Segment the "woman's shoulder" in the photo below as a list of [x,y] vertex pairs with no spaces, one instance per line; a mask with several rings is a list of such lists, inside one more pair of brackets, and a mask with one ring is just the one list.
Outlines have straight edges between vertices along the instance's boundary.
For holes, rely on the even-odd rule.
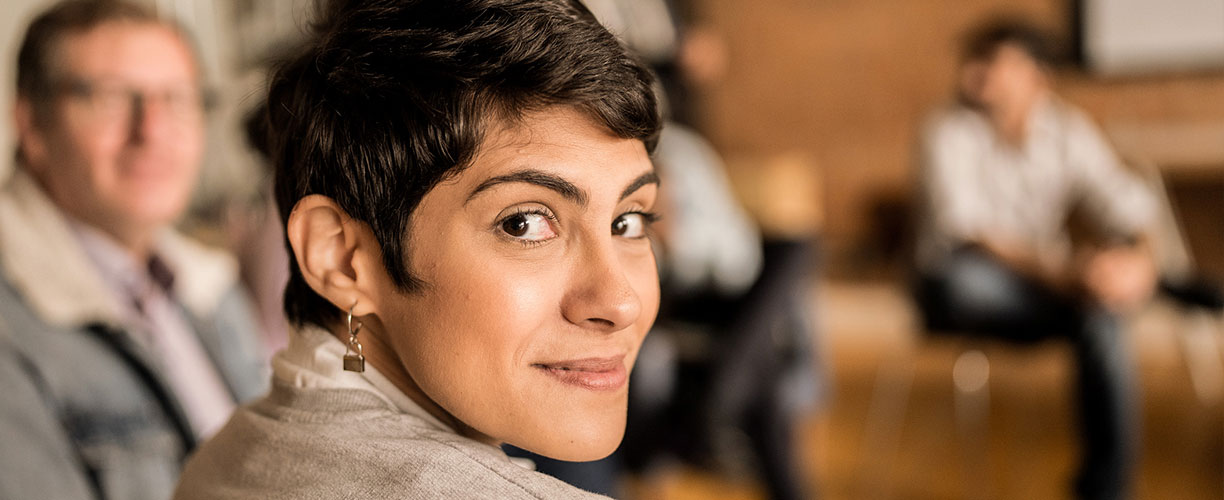
[[[357,404],[318,414],[276,404],[274,395],[237,411],[229,423],[189,460],[174,498],[182,500],[225,498],[230,499],[367,497],[371,498],[440,497],[475,498],[600,498],[553,479],[510,462],[498,449],[431,426],[417,418],[381,406],[377,398],[367,400],[356,394]],[[303,394],[307,396],[337,397],[333,394]]]

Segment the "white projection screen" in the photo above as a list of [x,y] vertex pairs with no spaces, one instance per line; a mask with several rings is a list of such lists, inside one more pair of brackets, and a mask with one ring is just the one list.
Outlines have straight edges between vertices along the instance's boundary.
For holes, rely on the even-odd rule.
[[1084,59],[1091,70],[1107,75],[1131,75],[1191,71],[1210,69],[1224,69],[1224,0],[1082,0],[1081,39]]

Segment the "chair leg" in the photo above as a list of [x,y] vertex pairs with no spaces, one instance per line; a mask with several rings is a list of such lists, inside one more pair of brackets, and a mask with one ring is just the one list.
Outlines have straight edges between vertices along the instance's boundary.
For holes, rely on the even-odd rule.
[[965,453],[961,458],[964,476],[965,498],[974,499],[985,499],[991,497],[988,465],[989,413],[990,399],[989,386],[990,366],[989,359],[981,350],[969,349],[959,355],[954,365],[952,375],[955,388],[954,402],[958,433],[962,441],[962,449]]
[[[1219,332],[1224,333],[1224,311],[1220,311],[1218,319],[1219,321],[1218,330]],[[1215,351],[1217,352],[1213,353],[1219,355],[1219,351]],[[1224,491],[1223,487],[1221,491]]]
[[865,423],[863,443],[859,459],[861,498],[888,498],[893,484],[891,470],[900,446],[900,438],[906,415],[915,371],[915,363],[912,352],[904,352],[884,360],[877,372]]
[[1224,396],[1224,365],[1221,361],[1220,345],[1216,337],[1217,334],[1214,315],[1209,312],[1201,310],[1191,310],[1186,313],[1191,323],[1188,327],[1182,328],[1179,337],[1183,355],[1197,399],[1202,406],[1209,407],[1219,402]]

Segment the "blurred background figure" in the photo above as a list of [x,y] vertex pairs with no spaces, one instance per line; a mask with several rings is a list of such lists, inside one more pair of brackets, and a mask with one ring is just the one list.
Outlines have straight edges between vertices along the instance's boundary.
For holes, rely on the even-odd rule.
[[229,181],[256,188],[238,195],[216,199],[209,210],[197,210],[187,226],[198,231],[211,232],[221,245],[230,250],[239,261],[241,283],[250,292],[260,326],[263,351],[268,357],[287,346],[289,331],[283,310],[283,296],[289,277],[289,261],[285,243],[285,230],[278,214],[273,189],[271,159],[265,149],[267,144],[266,131],[262,125],[263,115],[258,112],[261,106],[253,106],[243,117],[241,124],[245,146],[252,152],[251,159],[255,168],[243,175],[236,175]]
[[[1053,95],[1048,74],[1054,61],[1050,41],[1036,28],[1021,21],[1003,21],[983,27],[968,37],[959,79],[959,103],[938,113],[927,126],[922,148],[922,215],[918,239],[919,278],[917,301],[929,330],[952,330],[1025,342],[1054,338],[1067,339],[1074,345],[1082,459],[1075,485],[1077,498],[1129,498],[1138,433],[1133,366],[1118,314],[1136,308],[1152,294],[1157,279],[1148,239],[1158,214],[1155,200],[1141,179],[1127,171],[1095,126],[1082,112]],[[1081,208],[1091,228],[1091,239],[1076,255],[1068,223],[1075,208]]]
[[663,133],[654,161],[665,183],[660,186],[669,203],[668,218],[657,235],[664,297],[658,322],[642,352],[648,362],[635,371],[631,392],[630,425],[622,450],[632,469],[646,474],[666,456],[678,457],[733,477],[757,477],[772,499],[812,498],[814,489],[803,477],[796,440],[798,423],[814,411],[824,386],[812,341],[811,280],[815,273],[816,243],[814,232],[782,234],[756,224],[733,195],[720,158],[705,140],[680,124],[670,123]]
[[260,394],[265,386],[257,327],[245,294],[237,285],[237,264],[225,254],[184,237],[170,226],[184,213],[198,178],[204,143],[205,96],[201,71],[187,34],[141,6],[126,3],[71,1],[52,6],[30,24],[18,55],[16,104],[17,166],[0,189],[0,386],[0,498],[117,499],[168,498],[183,460],[198,441],[213,434],[239,403]]

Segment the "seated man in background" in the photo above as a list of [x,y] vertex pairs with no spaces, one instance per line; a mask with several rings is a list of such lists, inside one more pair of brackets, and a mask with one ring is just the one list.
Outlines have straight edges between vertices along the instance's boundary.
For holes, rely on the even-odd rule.
[[[1126,498],[1129,492],[1139,432],[1131,365],[1118,315],[1144,302],[1152,294],[1157,272],[1145,236],[1156,220],[1157,200],[1138,177],[1128,173],[1087,115],[1052,94],[1049,71],[1052,59],[1048,43],[1036,29],[1020,23],[1001,23],[981,29],[968,40],[960,76],[960,103],[937,114],[924,131],[922,153],[924,209],[918,243],[918,302],[930,330],[952,330],[1022,342],[1064,337],[1074,345],[1082,459],[1075,487],[1079,498]],[[1083,214],[1091,227],[1092,244],[1073,249],[1068,220],[1073,212]]]
[[31,22],[19,52],[16,112],[18,168],[0,187],[0,427],[0,498],[111,499],[168,499],[186,454],[227,420],[236,403],[260,394],[263,384],[252,315],[244,295],[235,286],[235,262],[176,233],[170,225],[184,211],[196,181],[203,150],[204,103],[197,60],[183,32],[138,6],[123,3],[72,1],[56,5]]

